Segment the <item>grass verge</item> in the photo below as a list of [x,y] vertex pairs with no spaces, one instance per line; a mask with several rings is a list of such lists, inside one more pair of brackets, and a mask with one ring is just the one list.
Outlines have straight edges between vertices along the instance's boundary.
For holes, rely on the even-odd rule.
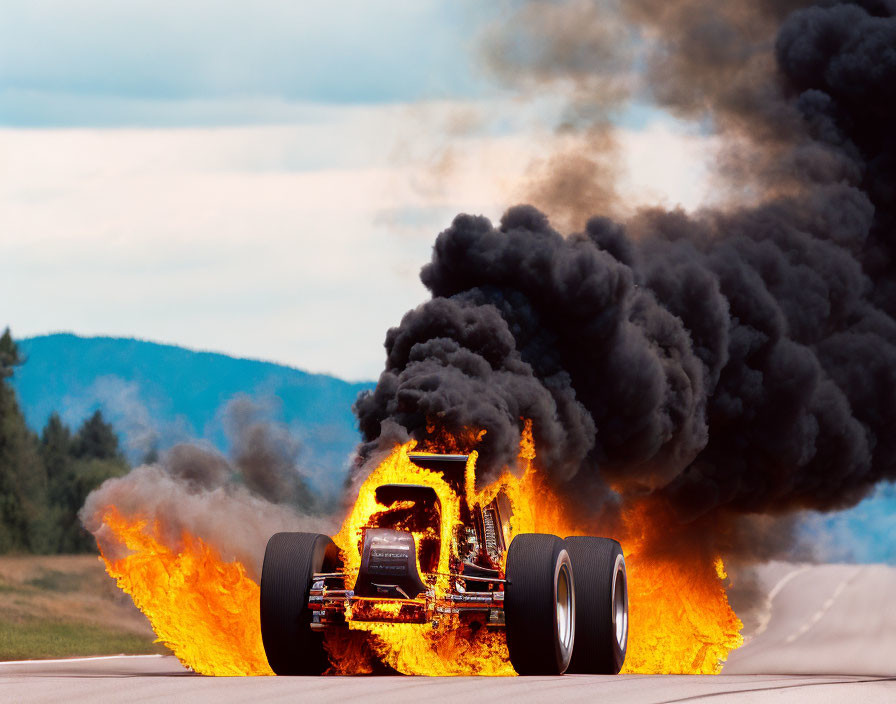
[[144,654],[169,652],[165,647],[154,642],[155,637],[146,619],[134,606],[129,597],[119,590],[95,555],[64,555],[60,556],[0,556],[0,660],[13,660],[120,654]]
[[83,623],[33,620],[21,622],[0,621],[0,660],[32,659],[100,655],[161,653],[168,652],[164,646],[154,643],[152,638],[109,628],[87,625]]

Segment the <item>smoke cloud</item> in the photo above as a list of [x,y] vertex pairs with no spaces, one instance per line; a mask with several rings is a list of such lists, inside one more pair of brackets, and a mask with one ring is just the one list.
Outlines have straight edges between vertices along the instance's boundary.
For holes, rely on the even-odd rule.
[[[622,17],[641,43],[647,78],[625,94],[641,91],[678,116],[699,120],[725,140],[717,177],[729,205],[693,213],[652,209],[621,218],[628,208],[594,197],[585,227],[566,236],[552,227],[546,212],[569,218],[568,190],[586,193],[596,184],[586,175],[567,190],[562,168],[552,169],[562,195],[509,209],[496,226],[483,216],[461,215],[436,239],[431,262],[420,273],[433,298],[407,314],[386,336],[387,363],[376,388],[355,403],[367,453],[403,432],[425,441],[433,432],[484,429],[480,465],[492,473],[515,461],[522,417],[533,419],[539,463],[557,487],[586,511],[599,512],[631,497],[653,494],[684,524],[728,528],[708,532],[733,552],[754,553],[743,528],[758,515],[785,516],[801,509],[832,510],[854,505],[882,481],[896,479],[896,99],[896,1],[884,0],[845,2],[671,3],[637,0],[630,3],[529,2],[519,10],[539,51],[527,55],[527,43],[513,45],[524,58],[502,51],[538,81],[570,77],[572,102],[585,115],[581,76],[604,76],[600,63],[608,53],[582,51],[580,36],[606,40],[583,24]],[[769,531],[769,552],[788,544],[791,531]],[[603,115],[607,92],[595,91],[594,114]],[[578,30],[567,46],[562,39],[572,17]],[[602,116],[582,128],[584,134],[604,123]]]
[[295,462],[300,447],[283,426],[265,419],[262,409],[247,398],[237,397],[228,403],[223,413],[231,447],[230,457],[226,457],[210,447],[193,444],[176,445],[163,455],[159,464],[137,467],[124,477],[109,480],[89,495],[80,515],[83,524],[96,538],[105,555],[115,558],[123,548],[102,522],[104,509],[114,505],[123,515],[159,522],[165,543],[175,549],[179,547],[184,532],[200,537],[218,550],[225,561],[236,560],[244,565],[250,577],[259,581],[265,546],[271,535],[279,531],[334,532],[338,526],[336,514],[339,507],[323,503],[309,491]]
[[521,199],[541,208],[549,207],[554,220],[564,227],[572,227],[594,213],[617,214],[624,206],[617,193],[620,154],[611,119],[637,89],[633,67],[637,30],[622,14],[619,0],[569,0],[565,2],[513,2],[499,22],[485,31],[481,44],[486,67],[503,85],[530,99],[560,94],[565,100],[555,127],[555,137],[561,146],[530,165],[529,172],[521,178],[518,190]]

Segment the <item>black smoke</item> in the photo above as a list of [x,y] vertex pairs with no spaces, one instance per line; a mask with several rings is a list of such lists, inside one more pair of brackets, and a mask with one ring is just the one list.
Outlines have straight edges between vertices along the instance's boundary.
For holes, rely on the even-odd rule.
[[[665,500],[683,522],[745,514],[782,514],[805,508],[831,510],[854,505],[879,482],[896,477],[896,1],[743,4],[743,13],[728,3],[689,2],[665,13],[667,38],[658,40],[650,65],[655,99],[678,114],[707,117],[742,162],[719,170],[749,180],[753,202],[691,213],[653,209],[619,222],[598,216],[568,237],[554,230],[545,214],[531,206],[512,207],[496,226],[484,217],[460,215],[439,236],[420,278],[433,295],[386,334],[387,362],[376,389],[359,397],[355,408],[368,453],[405,435],[425,441],[434,432],[479,428],[488,431],[477,448],[487,472],[514,463],[523,418],[533,420],[539,463],[560,491],[601,508],[606,497],[652,494]],[[653,1],[631,3],[633,21],[649,26]],[[686,55],[719,52],[715,63]],[[687,38],[705,42],[688,48]]]

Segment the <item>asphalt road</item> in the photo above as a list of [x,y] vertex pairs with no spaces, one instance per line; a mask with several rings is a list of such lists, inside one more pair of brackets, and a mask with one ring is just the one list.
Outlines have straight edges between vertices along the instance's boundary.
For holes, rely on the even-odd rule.
[[538,702],[592,702],[598,699],[609,702],[651,703],[701,700],[746,702],[774,700],[778,702],[896,702],[896,568],[873,566],[806,566],[770,565],[762,574],[770,599],[758,627],[745,646],[731,656],[721,676],[639,676],[600,677],[578,676],[514,678],[412,678],[408,677],[344,678],[217,678],[197,676],[183,669],[174,658],[154,656],[0,663],[0,700],[12,702],[57,702],[184,701],[192,704],[254,701],[387,702],[391,704],[471,701]]
[[[828,565],[807,567],[772,565],[766,569],[766,575],[773,574],[776,580],[768,589],[771,599],[764,621],[742,647],[730,655],[723,672],[727,674],[839,674],[896,676],[896,568],[879,565]],[[891,701],[896,702],[896,690]]]

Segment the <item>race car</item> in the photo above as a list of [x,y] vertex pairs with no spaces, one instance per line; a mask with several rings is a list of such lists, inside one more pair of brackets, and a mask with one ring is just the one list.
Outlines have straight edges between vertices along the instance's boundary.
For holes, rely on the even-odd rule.
[[[337,545],[327,535],[306,533],[277,533],[267,542],[260,586],[260,623],[264,649],[271,668],[278,675],[321,675],[330,665],[322,637],[328,629],[347,628],[346,620],[414,623],[437,628],[454,619],[505,631],[510,663],[519,675],[578,673],[617,674],[624,663],[628,636],[628,600],[625,561],[620,543],[610,538],[577,536],[563,539],[555,535],[511,532],[511,504],[502,491],[486,506],[466,502],[464,473],[469,456],[419,453],[408,457],[418,467],[441,474],[461,498],[460,521],[450,529],[451,540],[446,542],[439,496],[430,485],[391,483],[373,487],[376,504],[382,508],[363,530],[360,547],[361,563],[356,575],[345,570]],[[439,564],[450,566],[447,574],[438,573]]]

